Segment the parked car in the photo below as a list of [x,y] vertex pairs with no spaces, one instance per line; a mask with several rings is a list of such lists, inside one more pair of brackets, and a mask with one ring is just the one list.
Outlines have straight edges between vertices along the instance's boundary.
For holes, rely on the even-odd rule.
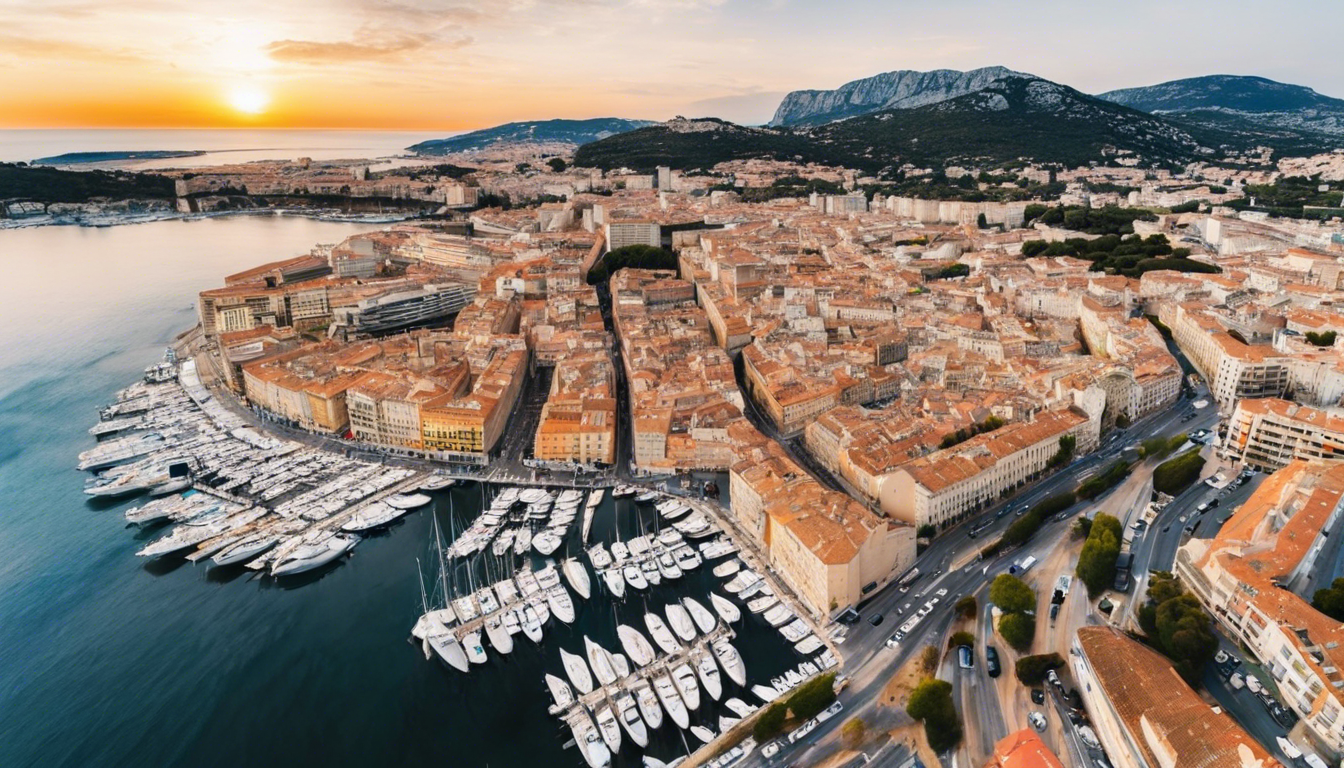
[[974,658],[971,647],[964,645],[958,647],[958,654],[959,664],[962,669],[974,669]]
[[1043,732],[1046,728],[1047,723],[1044,714],[1038,711],[1032,711],[1028,717],[1029,721],[1033,728],[1039,732]]
[[986,661],[987,671],[990,677],[997,678],[1001,673],[1001,666],[999,656],[997,651],[994,647],[990,646],[986,648]]
[[1229,679],[1229,683],[1234,690],[1238,690],[1246,686],[1245,680],[1240,673],[1233,673]]
[[871,626],[878,626],[883,623],[884,617],[882,613],[878,613],[871,615],[868,620]]
[[1062,689],[1062,683],[1055,670],[1048,670],[1047,676],[1047,680],[1050,684]]
[[1247,675],[1245,679],[1247,688],[1253,693],[1258,693],[1264,689],[1264,687],[1260,680],[1255,675]]
[[899,645],[901,637],[901,633],[898,632],[890,636],[884,645],[889,649],[895,648]]
[[1031,691],[1031,700],[1037,704],[1045,704],[1045,693],[1044,689],[1038,688],[1033,688]]

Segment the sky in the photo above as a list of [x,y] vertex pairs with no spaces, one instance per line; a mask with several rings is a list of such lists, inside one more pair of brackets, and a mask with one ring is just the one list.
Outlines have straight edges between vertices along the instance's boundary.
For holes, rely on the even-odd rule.
[[848,81],[895,69],[965,69],[1002,64],[1092,93],[1207,74],[1252,74],[1311,87],[1326,95],[1344,97],[1344,69],[1334,51],[1344,22],[1344,3],[1307,0],[1192,2],[972,2],[968,0],[573,0],[227,0],[0,0],[0,128],[151,127],[349,128],[458,131],[518,120],[612,116],[661,120],[676,116],[715,116],[751,125],[766,122],[787,90],[836,87]]

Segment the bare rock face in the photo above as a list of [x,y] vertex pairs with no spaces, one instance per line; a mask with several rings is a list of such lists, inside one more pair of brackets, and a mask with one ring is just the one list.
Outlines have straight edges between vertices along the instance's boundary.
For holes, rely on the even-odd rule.
[[834,90],[802,90],[786,94],[769,125],[776,126],[799,125],[814,125],[881,110],[918,107],[941,102],[980,90],[1001,78],[1020,74],[1004,67],[996,66],[963,72],[954,70],[937,70],[926,72],[907,70],[894,71],[850,82]]

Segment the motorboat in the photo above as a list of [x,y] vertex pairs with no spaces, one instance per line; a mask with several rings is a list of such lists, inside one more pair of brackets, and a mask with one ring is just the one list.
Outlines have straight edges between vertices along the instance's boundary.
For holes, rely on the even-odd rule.
[[525,527],[518,530],[515,535],[513,543],[513,551],[516,556],[521,556],[531,548],[533,538],[531,529]]
[[504,626],[502,618],[496,617],[486,620],[484,625],[486,634],[490,641],[492,647],[501,654],[508,655],[513,649],[513,641],[512,637]]
[[628,546],[624,541],[613,541],[610,547],[613,559],[616,563],[620,563],[630,558],[630,552]]
[[607,768],[611,763],[611,753],[586,711],[580,710],[571,716],[569,723],[577,746],[589,768]]
[[570,681],[581,694],[591,693],[594,689],[592,677],[583,659],[579,656],[568,652],[562,648],[560,652],[563,667]]
[[1277,745],[1282,753],[1291,760],[1296,760],[1302,757],[1304,753],[1290,741],[1281,735],[1276,738]]
[[618,638],[625,653],[635,664],[641,667],[646,666],[654,661],[655,653],[648,641],[639,631],[626,625],[617,625]]
[[700,632],[704,634],[708,634],[713,631],[717,624],[715,616],[702,604],[693,598],[685,597],[682,602]]
[[763,613],[778,603],[777,599],[772,595],[764,595],[748,601],[747,606],[750,611],[757,614]]
[[672,680],[678,692],[688,708],[692,710],[698,709],[700,702],[700,693],[695,674],[688,663],[683,662],[674,667],[671,671]]
[[682,576],[682,572],[675,562],[671,554],[664,552],[656,558],[657,567],[661,577],[666,580],[671,580],[678,579]]
[[712,643],[711,647],[720,666],[732,681],[741,687],[746,685],[745,665],[737,649],[725,638],[720,638]]
[[650,612],[644,615],[646,626],[655,643],[668,654],[675,654],[683,650],[683,646],[678,642],[661,617],[654,613]]
[[552,713],[568,709],[575,701],[575,697],[569,685],[563,680],[549,673],[545,677],[545,681],[555,705],[551,709]]
[[618,485],[613,488],[611,493],[613,498],[625,498],[633,496],[639,492],[637,487],[628,485]]
[[722,697],[722,684],[718,669],[711,655],[698,652],[693,658],[696,668],[696,672],[702,685],[711,698],[717,701]]
[[720,714],[718,720],[719,729],[721,733],[726,733],[742,721],[743,718]]
[[699,567],[703,562],[701,558],[696,554],[694,550],[687,546],[683,546],[672,553],[676,567],[684,573],[689,572]]
[[591,585],[588,573],[583,564],[577,558],[569,558],[563,562],[561,570],[572,589],[583,599],[588,599],[591,594]]
[[498,598],[499,606],[509,606],[516,602],[518,598],[518,592],[515,582],[510,578],[505,578],[494,584],[493,588]]
[[724,706],[739,717],[744,718],[755,712],[758,708],[745,702],[742,699],[731,697],[724,701]]
[[794,645],[795,651],[801,654],[810,654],[822,647],[823,642],[814,635],[809,635]]
[[280,537],[272,534],[258,533],[244,538],[227,546],[213,556],[212,561],[218,566],[226,566],[248,561],[274,547],[280,541]]
[[560,546],[563,543],[561,537],[549,529],[535,535],[532,539],[532,547],[540,554],[544,556],[548,556],[555,552]]
[[406,514],[408,510],[394,507],[384,502],[374,502],[374,503],[354,513],[341,527],[342,531],[358,533],[368,531],[391,523]]
[[612,658],[608,651],[585,636],[584,641],[588,662],[599,683],[604,686],[614,683],[617,677]]
[[660,495],[657,491],[644,491],[636,494],[634,498],[635,501],[641,503],[647,503],[652,502],[658,499]]
[[496,557],[501,557],[505,554],[507,550],[511,549],[515,539],[516,531],[512,530],[505,530],[495,539],[491,546],[491,552]]
[[645,560],[640,565],[640,569],[648,583],[655,586],[661,584],[662,580],[658,566],[654,560]]
[[763,613],[762,616],[771,626],[778,627],[794,619],[795,615],[785,606],[781,604],[773,607]]
[[623,598],[625,591],[625,581],[620,570],[616,568],[610,568],[601,572],[608,591],[616,598],[619,599]]
[[781,696],[782,694],[774,688],[766,685],[757,684],[750,687],[752,692],[765,703],[771,703]]
[[643,590],[648,588],[649,584],[639,567],[635,565],[627,565],[622,570],[622,575],[624,580],[629,586],[639,590]]
[[516,489],[515,500],[524,504],[533,504],[552,500],[552,495],[544,489],[540,488],[528,488],[526,489]]
[[531,605],[526,605],[523,610],[523,615],[522,626],[523,632],[529,639],[535,643],[540,643],[543,637],[542,624],[535,610]]
[[681,604],[673,603],[664,607],[668,622],[674,632],[682,641],[689,642],[693,641],[696,635],[694,624],[687,610]]
[[710,601],[715,611],[725,623],[731,624],[737,621],[741,618],[741,613],[739,608],[729,600],[715,593],[710,593]]
[[734,559],[723,563],[713,568],[712,572],[715,577],[722,578],[727,578],[737,573],[741,569],[740,561]]
[[656,535],[656,541],[670,548],[674,548],[682,544],[683,538],[679,531],[671,528],[663,530]]
[[279,559],[272,565],[271,574],[276,577],[297,574],[313,570],[326,565],[345,555],[353,549],[359,541],[359,537],[349,534],[334,534],[320,541],[303,544],[289,551],[284,557]]
[[538,594],[528,598],[527,605],[534,610],[538,618],[539,622],[543,627],[550,621],[551,615],[550,609],[544,594]]
[[469,670],[469,662],[463,647],[455,636],[450,632],[444,632],[440,634],[427,636],[426,642],[440,660],[449,667],[464,673]]
[[425,482],[420,485],[420,490],[425,491],[435,491],[445,489],[453,486],[458,482],[455,478],[439,475],[429,477]]
[[595,507],[599,506],[605,495],[605,489],[600,488],[591,492],[585,503],[586,507]]
[[383,503],[396,509],[405,510],[410,510],[424,506],[432,502],[432,497],[421,493],[416,493],[412,494],[402,494],[390,496],[383,500]]
[[780,634],[788,641],[792,643],[801,641],[811,631],[804,621],[800,619],[794,619],[793,621],[779,628]]
[[737,547],[733,544],[731,540],[725,537],[721,537],[711,542],[706,542],[699,545],[700,554],[705,559],[711,560],[731,555],[737,552]]
[[647,747],[648,743],[648,731],[638,711],[638,705],[634,696],[627,691],[615,697],[615,705],[618,711],[619,722],[633,742],[642,748]]
[[612,753],[618,752],[621,744],[621,730],[616,713],[609,704],[601,704],[595,711],[595,717],[599,732],[602,737],[603,741]]
[[565,624],[572,624],[575,618],[575,611],[573,603],[569,595],[562,586],[557,586],[547,590],[546,601],[553,615]]
[[482,644],[480,631],[472,631],[464,635],[461,642],[468,659],[472,664],[484,664],[487,660],[487,655]]
[[481,615],[485,616],[497,612],[501,606],[493,590],[489,587],[484,587],[476,592],[475,596],[481,609]]
[[708,744],[716,737],[713,731],[703,726],[695,725],[688,730],[703,743]]
[[723,588],[728,592],[732,594],[739,594],[755,583],[761,578],[751,570],[743,570],[726,583]]
[[99,443],[94,447],[79,454],[78,469],[82,471],[99,471],[122,464],[129,463],[143,456],[169,447],[167,440],[163,434],[156,432],[147,432],[119,438]]
[[663,710],[655,693],[647,681],[641,681],[634,687],[633,691],[638,708],[644,722],[649,729],[656,730],[661,727],[663,716]]
[[511,636],[519,634],[523,631],[522,624],[523,619],[521,610],[517,608],[511,608],[504,611],[501,616],[505,630]]
[[803,682],[803,677],[801,673],[796,670],[788,670],[784,676],[789,685],[790,689],[795,688]]
[[654,690],[665,711],[677,726],[683,729],[689,727],[689,712],[670,676],[665,673],[653,678]]
[[588,553],[590,562],[595,569],[601,570],[610,566],[613,561],[612,557],[601,543],[588,548]]

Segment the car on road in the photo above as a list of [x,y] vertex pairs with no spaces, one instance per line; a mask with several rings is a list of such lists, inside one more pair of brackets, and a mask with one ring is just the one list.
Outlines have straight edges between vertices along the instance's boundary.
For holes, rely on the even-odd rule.
[[958,647],[958,654],[959,666],[963,669],[974,669],[974,657],[970,646],[963,645]]
[[835,701],[823,711],[817,715],[815,719],[819,722],[825,722],[842,711],[844,705],[839,701]]
[[869,617],[868,622],[873,626],[878,626],[882,624],[884,619],[883,614],[879,613],[875,613]]
[[778,754],[782,746],[777,741],[768,743],[763,747],[761,753],[763,757],[770,758]]
[[1001,673],[1001,666],[999,656],[997,651],[994,647],[990,646],[986,648],[986,660],[987,672],[991,678],[997,678]]
[[798,728],[788,734],[787,738],[790,743],[795,743],[809,734],[815,729],[818,724],[818,720],[814,718],[808,721]]
[[1049,613],[1049,620],[1052,624],[1055,621],[1059,613],[1060,603],[1052,603]]
[[1031,691],[1031,700],[1037,704],[1045,704],[1045,693],[1044,689],[1038,688],[1033,688]]
[[1260,680],[1254,675],[1247,675],[1245,679],[1247,688],[1253,693],[1258,693],[1264,689],[1264,687]]
[[944,597],[948,594],[948,590],[944,588],[939,588],[935,593],[939,598]]
[[899,644],[902,638],[902,632],[897,632],[890,636],[885,643],[886,648],[891,649],[896,648]]
[[1168,525],[1163,527],[1162,530],[1163,533],[1169,532],[1171,526],[1169,523]]
[[1028,717],[1029,722],[1036,731],[1043,732],[1046,728],[1046,719],[1043,713],[1036,711],[1032,711]]
[[1245,680],[1240,673],[1233,673],[1229,679],[1229,684],[1235,691],[1245,687]]
[[1058,687],[1062,692],[1063,688],[1062,683],[1055,670],[1048,670],[1047,677],[1047,681],[1052,685]]

